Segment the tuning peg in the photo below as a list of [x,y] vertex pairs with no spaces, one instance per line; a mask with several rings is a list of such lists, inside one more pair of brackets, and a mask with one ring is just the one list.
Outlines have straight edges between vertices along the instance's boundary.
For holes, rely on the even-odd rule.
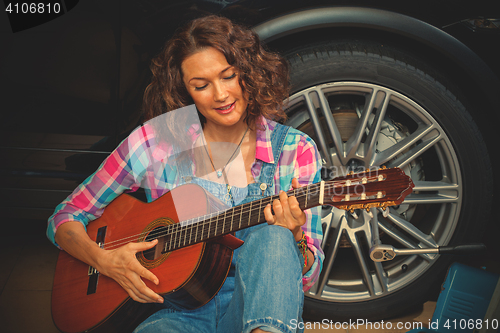
[[382,206],[382,215],[383,217],[387,217],[389,213],[389,209],[386,208],[388,207]]
[[380,205],[379,203],[379,208],[381,208],[382,214],[383,217],[387,217],[389,213],[389,210],[386,203],[381,203]]

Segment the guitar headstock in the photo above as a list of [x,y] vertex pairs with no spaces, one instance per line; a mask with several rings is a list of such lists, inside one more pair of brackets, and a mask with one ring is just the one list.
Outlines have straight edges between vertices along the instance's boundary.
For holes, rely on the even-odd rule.
[[407,195],[411,193],[414,186],[413,181],[399,168],[392,168],[388,169],[384,167],[376,170],[369,170],[336,178],[333,180],[325,183],[323,204],[330,205],[341,209],[353,211],[355,209],[369,209],[373,207],[380,207],[384,209],[389,206],[397,205],[401,204]]

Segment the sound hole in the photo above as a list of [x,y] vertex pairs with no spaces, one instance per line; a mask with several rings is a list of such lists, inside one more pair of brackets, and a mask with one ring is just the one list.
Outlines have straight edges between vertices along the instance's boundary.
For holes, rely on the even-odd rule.
[[153,229],[152,229],[145,239],[145,241],[151,241],[158,238],[158,244],[154,247],[145,251],[143,251],[143,255],[146,260],[155,260],[160,257],[165,246],[166,238],[164,235],[166,234],[166,226],[159,226]]

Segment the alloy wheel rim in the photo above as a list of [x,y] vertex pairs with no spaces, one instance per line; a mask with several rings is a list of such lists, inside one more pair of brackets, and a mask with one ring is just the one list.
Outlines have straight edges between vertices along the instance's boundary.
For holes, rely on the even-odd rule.
[[[378,166],[399,167],[412,177],[415,184],[414,190],[398,208],[391,207],[388,216],[384,217],[379,210],[372,209],[371,214],[359,211],[357,220],[350,213],[334,209],[323,209],[324,240],[322,245],[325,255],[322,272],[316,284],[305,295],[309,297],[334,302],[353,302],[370,300],[386,296],[412,283],[435,263],[439,256],[427,254],[398,257],[389,262],[373,263],[368,256],[369,249],[377,239],[398,248],[434,248],[448,244],[453,234],[459,218],[462,196],[462,177],[457,157],[449,138],[437,120],[414,100],[392,89],[376,84],[361,82],[333,82],[308,88],[294,94],[288,99],[287,108],[289,116],[287,124],[305,132],[315,138],[329,178],[342,175],[347,171]],[[353,110],[359,118],[347,136],[335,116],[338,106],[354,101],[349,112],[351,119]],[[382,135],[385,126],[398,128],[394,141],[388,134]]]

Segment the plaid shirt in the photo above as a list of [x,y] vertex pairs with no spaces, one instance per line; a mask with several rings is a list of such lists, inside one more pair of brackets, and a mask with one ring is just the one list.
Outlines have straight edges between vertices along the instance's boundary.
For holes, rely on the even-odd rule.
[[[88,177],[69,197],[56,207],[54,214],[49,219],[47,237],[57,246],[54,236],[59,225],[68,221],[79,221],[85,226],[91,221],[101,216],[106,206],[121,193],[135,191],[141,187],[145,190],[148,201],[153,201],[176,186],[179,181],[177,171],[167,163],[155,163],[162,166],[160,170],[150,167],[152,163],[168,160],[171,149],[164,144],[158,144],[153,127],[147,124],[138,128],[127,138],[108,156],[95,173]],[[291,178],[297,178],[301,186],[320,182],[320,157],[313,140],[291,127],[286,137],[282,153],[274,175],[275,195],[281,190],[287,191],[291,189]],[[302,228],[305,233],[309,249],[313,252],[315,259],[313,266],[303,277],[303,284],[305,292],[314,284],[321,270],[324,254],[321,248],[322,234],[320,207],[315,207],[306,211],[307,221]],[[276,123],[261,117],[257,122],[256,154],[254,163],[251,169],[254,179],[258,179],[263,162],[275,163],[271,145],[271,134]],[[190,134],[194,142],[199,135],[199,131],[192,128]]]

